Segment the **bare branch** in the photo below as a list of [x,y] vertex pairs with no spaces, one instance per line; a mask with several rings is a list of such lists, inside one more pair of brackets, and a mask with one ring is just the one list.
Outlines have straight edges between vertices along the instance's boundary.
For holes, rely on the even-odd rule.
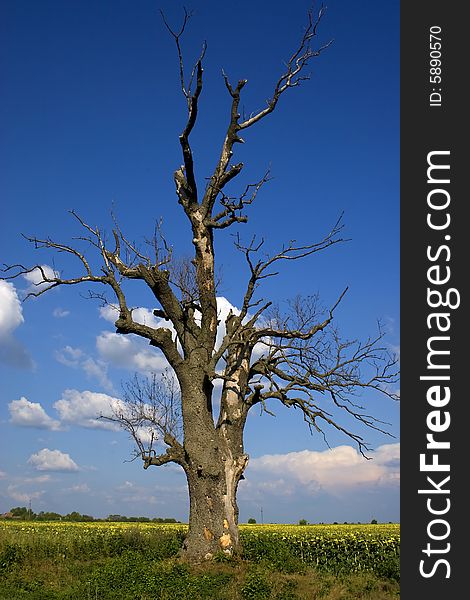
[[287,339],[306,340],[310,340],[314,335],[323,330],[329,325],[333,318],[334,311],[342,300],[348,289],[347,286],[340,295],[335,304],[330,308],[328,317],[321,322],[314,324],[311,328],[306,331],[288,329],[284,328],[280,329],[268,327],[262,328],[257,331],[257,335],[260,337],[267,337]]
[[[331,230],[321,241],[310,245],[297,246],[293,240],[288,246],[284,246],[281,251],[276,254],[254,262],[253,257],[259,253],[264,244],[264,240],[257,242],[254,236],[247,247],[241,243],[239,235],[236,236],[235,247],[244,254],[250,271],[250,277],[248,281],[242,307],[242,319],[246,316],[249,306],[251,305],[253,296],[261,280],[277,275],[277,272],[269,271],[269,268],[276,263],[283,260],[298,260],[319,252],[333,245],[347,240],[337,237],[343,227],[342,222],[342,214],[340,216]],[[267,332],[261,335],[269,335]]]
[[[261,187],[270,180],[269,171],[259,181],[253,184],[248,184],[245,188],[244,192],[237,198],[227,196],[221,189],[219,192],[222,197],[219,203],[224,207],[222,211],[212,217],[207,223],[207,227],[222,229],[228,227],[234,223],[247,223],[247,216],[235,213],[242,211],[245,206],[251,205],[254,201]],[[231,178],[237,175],[243,166],[241,163],[232,167],[227,175]]]
[[[179,73],[181,90],[187,101],[188,117],[186,124],[182,133],[179,137],[183,155],[184,165],[174,173],[174,178],[178,197],[180,202],[186,210],[192,205],[197,203],[197,188],[191,147],[189,141],[189,137],[196,122],[198,110],[198,101],[203,85],[203,72],[202,63],[207,47],[206,41],[203,44],[201,53],[193,68],[187,86],[185,82],[184,61],[180,41],[188,22],[192,15],[184,7],[184,17],[180,30],[177,32],[170,27],[162,10],[160,11],[164,24],[174,39],[176,44],[179,64]],[[196,82],[194,91],[192,91],[194,78]]]
[[[182,465],[185,464],[183,448],[180,439],[182,432],[181,399],[178,386],[174,378],[165,372],[160,376],[154,373],[147,377],[143,377],[136,374],[133,379],[125,384],[123,388],[123,400],[114,407],[112,416],[101,416],[102,419],[116,423],[131,436],[137,447],[136,455],[141,457],[144,463],[144,470],[153,465],[158,466],[172,461]],[[164,444],[168,447],[164,453],[157,455],[154,444],[158,446]]]
[[[365,412],[362,406],[353,401],[354,397],[367,389],[375,391],[397,401],[399,395],[392,389],[398,379],[397,358],[381,345],[384,333],[380,325],[378,335],[363,342],[342,340],[335,329],[317,328],[313,324],[321,320],[321,313],[316,297],[304,299],[297,298],[291,305],[293,313],[285,318],[278,315],[272,317],[274,332],[282,330],[285,334],[265,339],[266,352],[250,368],[249,381],[263,381],[263,391],[256,396],[252,394],[245,400],[253,405],[269,399],[277,399],[285,406],[301,410],[305,421],[316,430],[324,433],[318,421],[322,421],[355,440],[362,454],[368,448],[363,439],[345,426],[339,424],[339,418],[332,413],[333,408],[367,427],[388,435],[387,424]],[[325,408],[327,398],[331,399],[331,408]],[[316,329],[316,336],[309,335]],[[328,313],[333,314],[334,306]]]
[[314,50],[311,47],[312,40],[316,36],[318,27],[326,9],[322,5],[315,19],[312,11],[308,11],[308,25],[304,33],[299,45],[286,64],[286,70],[277,81],[271,99],[267,101],[267,107],[237,125],[240,131],[251,126],[269,114],[274,111],[281,95],[290,88],[296,87],[304,80],[309,79],[308,75],[300,75],[312,57],[317,57],[332,44],[332,40]]
[[[319,56],[332,42],[331,41],[313,50],[311,46],[313,38],[317,35],[317,29],[326,10],[322,5],[315,19],[311,10],[308,14],[308,23],[299,45],[286,64],[286,69],[275,84],[273,93],[267,104],[266,108],[240,122],[241,116],[239,112],[240,94],[247,82],[246,79],[239,80],[236,86],[231,84],[226,73],[222,69],[222,74],[225,86],[231,97],[230,117],[219,159],[207,186],[202,203],[206,215],[211,215],[216,198],[222,191],[227,183],[237,175],[243,167],[242,163],[230,167],[234,144],[244,142],[239,133],[253,125],[269,114],[274,111],[281,95],[290,88],[297,86],[309,76],[303,76],[303,71],[311,58]],[[229,222],[223,222],[225,227],[238,220],[229,219]]]
[[[35,284],[37,287],[42,286],[38,291],[31,291],[26,295],[25,299],[32,297],[37,297],[60,285],[73,285],[85,282],[101,283],[106,284],[109,279],[108,274],[97,276],[93,275],[90,265],[85,256],[73,247],[55,242],[50,239],[43,240],[35,237],[22,236],[30,242],[33,243],[36,249],[49,248],[72,255],[79,259],[87,274],[79,277],[65,279],[56,275],[52,277],[47,274],[43,266],[39,264],[30,267],[26,267],[20,264],[10,265],[5,265],[1,272],[8,273],[3,279],[8,280],[15,279],[20,276],[25,276],[37,270],[41,273],[42,280]],[[43,284],[51,284],[44,287]]]
[[193,13],[189,13],[184,7],[184,16],[182,25],[179,32],[175,32],[169,25],[164,14],[163,10],[160,10],[161,17],[166,27],[175,40],[177,48],[179,63],[180,84],[183,95],[188,99],[190,94],[188,89],[186,88],[184,78],[184,68],[182,52],[180,44],[180,39],[183,34],[187,24]]

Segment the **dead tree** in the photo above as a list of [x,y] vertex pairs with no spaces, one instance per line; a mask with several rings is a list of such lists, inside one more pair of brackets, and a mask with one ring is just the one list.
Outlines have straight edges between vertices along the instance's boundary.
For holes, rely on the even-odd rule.
[[[338,412],[362,425],[382,430],[382,424],[364,411],[355,401],[355,393],[368,387],[393,398],[390,384],[397,379],[396,361],[382,345],[382,332],[364,342],[343,341],[332,325],[335,310],[345,292],[330,309],[322,311],[316,298],[292,302],[290,314],[284,315],[256,294],[264,279],[275,275],[278,264],[307,258],[341,241],[341,218],[319,242],[303,245],[291,241],[269,255],[264,254],[263,242],[244,243],[236,237],[236,246],[246,261],[248,276],[241,309],[226,316],[223,342],[216,344],[219,321],[216,291],[216,260],[214,240],[219,231],[247,221],[246,211],[268,179],[268,175],[245,187],[239,196],[228,195],[227,185],[242,173],[244,164],[233,160],[235,145],[243,143],[242,134],[275,111],[281,96],[307,79],[304,67],[330,44],[314,47],[317,30],[324,13],[323,7],[316,16],[309,12],[307,25],[296,50],[287,61],[265,107],[243,118],[238,105],[247,80],[232,83],[224,72],[223,78],[229,98],[228,123],[218,159],[203,191],[198,188],[190,137],[196,124],[203,81],[204,46],[187,82],[180,42],[189,16],[186,12],[180,31],[167,27],[175,40],[178,54],[181,90],[187,102],[187,119],[179,139],[184,163],[174,172],[175,193],[190,226],[194,254],[190,263],[175,264],[170,248],[157,233],[145,251],[133,244],[116,225],[110,244],[100,230],[89,225],[76,213],[72,212],[84,232],[80,239],[85,247],[32,237],[26,238],[36,246],[71,255],[81,264],[82,273],[71,279],[53,275],[42,267],[7,266],[5,278],[13,278],[38,268],[44,282],[31,296],[39,296],[55,287],[91,283],[112,291],[117,309],[116,333],[141,336],[163,353],[177,382],[181,432],[175,426],[174,396],[170,414],[142,382],[136,382],[128,397],[127,408],[116,414],[117,421],[133,435],[145,469],[172,462],[182,466],[187,478],[190,502],[189,531],[184,544],[184,554],[191,559],[208,559],[221,550],[229,554],[239,549],[237,488],[249,461],[244,449],[243,433],[248,413],[254,406],[270,412],[273,402],[299,410],[311,430],[321,432],[332,426],[354,440],[363,454],[368,448],[362,437],[333,416]],[[140,281],[153,293],[161,326],[155,327],[136,322],[121,284],[128,280]],[[219,412],[214,414],[213,389],[218,379],[222,387]],[[94,259],[88,258],[90,249],[95,252]],[[100,258],[99,270],[93,261]],[[150,435],[142,437],[144,427]],[[165,447],[157,453],[158,443]]]

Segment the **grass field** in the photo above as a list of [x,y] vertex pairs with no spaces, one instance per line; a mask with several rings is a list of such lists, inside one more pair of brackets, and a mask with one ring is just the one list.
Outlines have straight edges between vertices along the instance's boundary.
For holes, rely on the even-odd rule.
[[232,560],[221,554],[211,566],[189,566],[178,559],[177,554],[186,531],[184,524],[34,522],[0,521],[0,600],[217,600],[386,600],[399,597],[399,558],[400,538],[399,525],[240,525],[244,549],[242,556]]

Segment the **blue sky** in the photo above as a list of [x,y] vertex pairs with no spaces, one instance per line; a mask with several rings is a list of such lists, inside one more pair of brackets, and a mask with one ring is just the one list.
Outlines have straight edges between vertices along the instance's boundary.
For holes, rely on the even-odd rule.
[[[179,24],[183,8],[173,1],[3,1],[0,11],[2,105],[0,109],[0,189],[3,211],[0,251],[1,263],[45,264],[71,277],[74,266],[59,256],[36,251],[21,237],[21,233],[68,242],[81,232],[67,211],[75,209],[90,225],[112,230],[111,209],[130,239],[140,240],[152,234],[154,222],[162,216],[165,235],[181,257],[192,252],[187,226],[175,194],[172,173],[182,163],[178,139],[185,122],[185,104],[179,88],[176,50],[157,10],[162,7],[170,23]],[[335,42],[310,65],[311,79],[283,96],[275,112],[246,133],[244,146],[236,148],[237,158],[245,163],[243,184],[258,180],[269,168],[273,179],[263,187],[239,232],[247,240],[257,231],[272,251],[293,238],[304,244],[322,239],[343,211],[347,241],[309,259],[283,266],[278,277],[267,279],[262,295],[283,304],[295,295],[320,293],[324,305],[332,305],[346,286],[350,288],[334,317],[345,337],[362,338],[375,334],[377,318],[387,326],[386,345],[399,351],[399,2],[331,0],[319,31],[318,42]],[[108,398],[119,398],[122,383],[138,371],[161,367],[161,359],[137,339],[117,344],[112,322],[96,301],[84,298],[88,288],[63,288],[22,303],[33,281],[21,278],[0,285],[0,512],[31,501],[33,510],[78,511],[100,517],[113,513],[187,519],[188,502],[184,476],[177,466],[145,470],[136,462],[128,462],[133,448],[125,433],[96,426],[93,416]],[[252,414],[246,427],[246,449],[252,458],[239,492],[240,520],[252,517],[274,522],[399,520],[399,406],[390,399],[369,393],[362,399],[374,416],[390,423],[391,438],[370,430],[357,429],[374,449],[366,462],[347,438],[328,432],[329,449],[321,437],[310,435],[298,413],[278,408],[276,416]],[[229,100],[221,74],[222,67],[232,80],[248,79],[241,104],[247,114],[262,107],[302,34],[308,3],[300,0],[288,2],[240,1],[234,4],[196,0],[189,7],[194,13],[182,43],[188,66],[198,57],[203,40],[208,40],[199,118],[192,140],[198,177],[201,183],[215,165],[228,116]],[[222,231],[215,242],[223,277],[219,293],[231,305],[239,307],[247,274],[229,233]],[[140,288],[130,291],[135,306],[152,309],[150,295]]]

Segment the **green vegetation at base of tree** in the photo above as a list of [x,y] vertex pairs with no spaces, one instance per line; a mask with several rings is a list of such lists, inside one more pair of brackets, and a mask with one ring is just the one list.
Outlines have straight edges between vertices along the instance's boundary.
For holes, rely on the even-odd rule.
[[0,529],[0,600],[206,600],[389,600],[399,597],[399,530],[397,525],[331,526],[243,526],[241,530],[245,549],[241,557],[232,558],[221,553],[210,563],[192,565],[181,560],[178,555],[187,526],[175,524],[159,525],[154,524],[5,522]]
[[397,582],[380,578],[370,573],[337,576],[308,569],[299,573],[284,573],[266,562],[258,563],[236,562],[229,564],[213,564],[209,566],[191,566],[176,559],[149,561],[138,553],[126,553],[120,556],[92,562],[80,561],[58,564],[51,562],[34,563],[12,571],[0,580],[0,600],[124,600],[318,600],[391,600],[399,597],[399,586]]

